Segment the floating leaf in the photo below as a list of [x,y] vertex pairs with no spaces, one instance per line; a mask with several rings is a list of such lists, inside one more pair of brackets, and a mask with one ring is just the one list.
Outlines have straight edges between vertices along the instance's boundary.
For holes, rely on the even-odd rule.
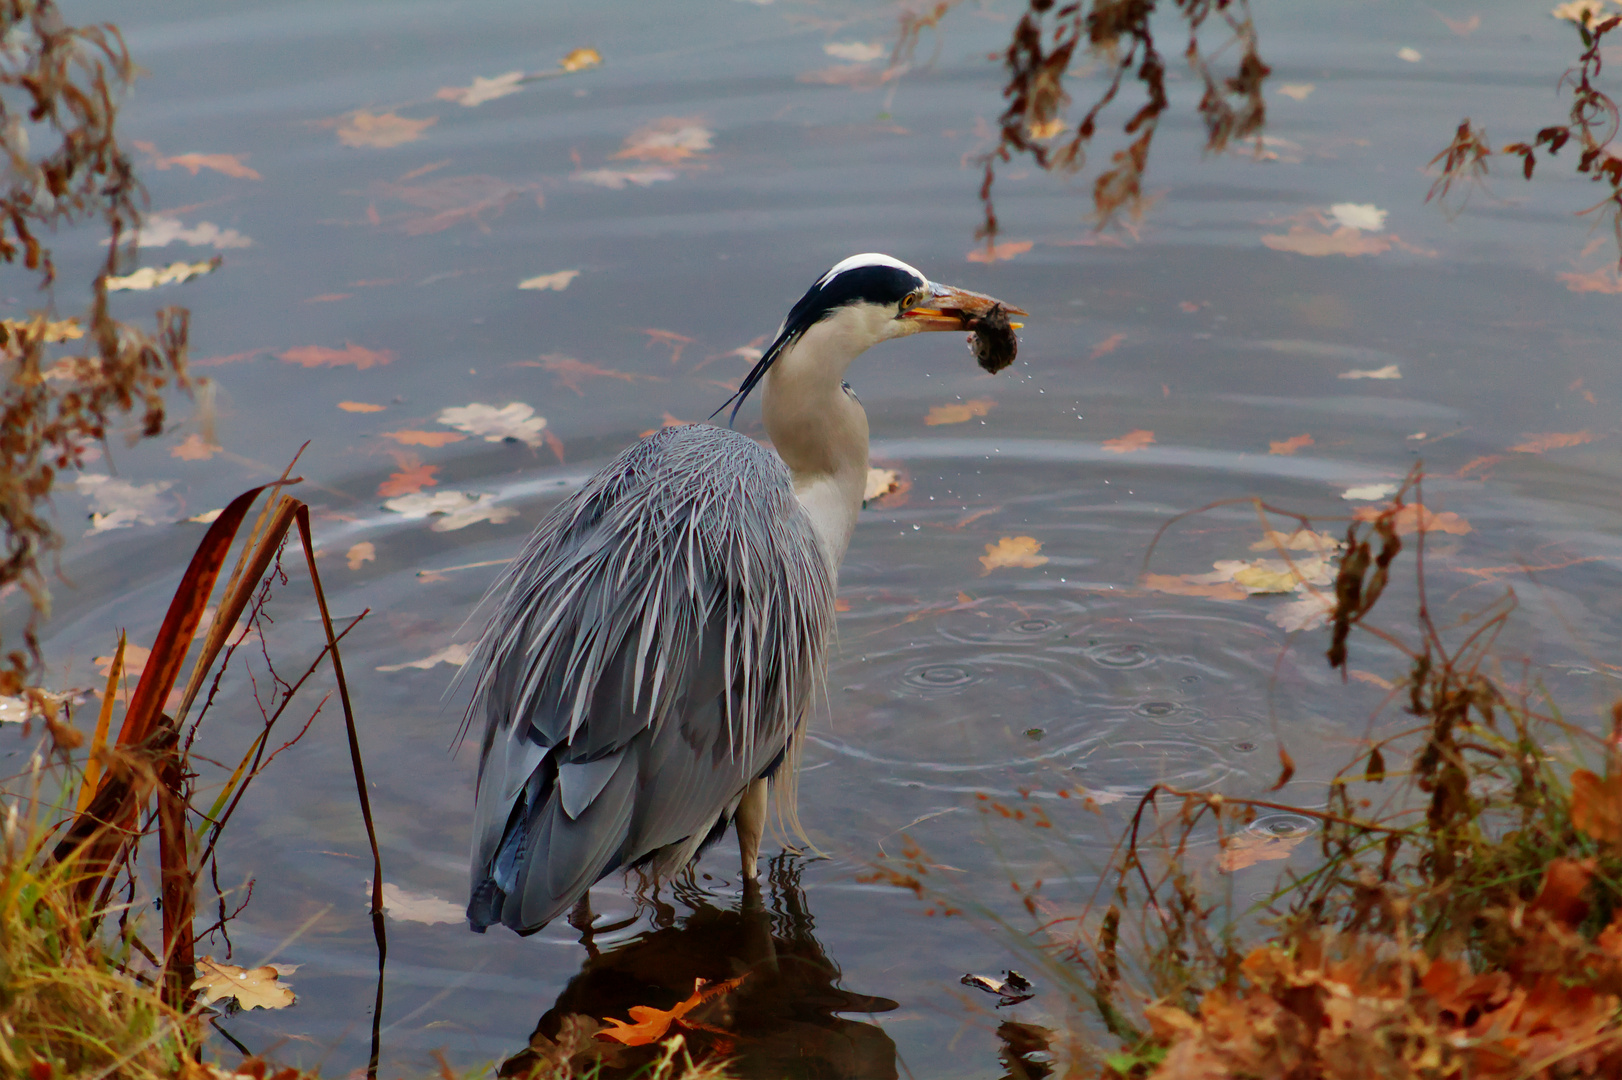
[[1615,294],[1622,293],[1622,276],[1614,266],[1605,266],[1589,273],[1559,272],[1556,276],[1570,291],[1582,293],[1587,292],[1606,294]]
[[52,320],[45,319],[42,314],[30,320],[6,319],[0,320],[0,326],[4,327],[9,337],[21,335],[38,336],[46,343],[59,343],[84,338],[85,332],[76,319]]
[[1140,429],[1130,432],[1124,436],[1104,441],[1101,446],[1105,451],[1121,454],[1137,451],[1155,443],[1154,433],[1149,430]]
[[1337,223],[1342,226],[1367,232],[1379,232],[1384,230],[1388,211],[1380,209],[1372,204],[1359,204],[1347,202],[1334,204],[1330,208],[1330,213]]
[[179,219],[160,216],[152,216],[142,220],[138,234],[138,242],[141,249],[163,247],[178,241],[194,246],[211,246],[217,249],[244,248],[252,246],[252,239],[233,229],[221,229],[210,222],[201,222],[188,229]]
[[560,62],[560,68],[565,72],[572,73],[598,66],[602,63],[602,57],[596,49],[588,47],[582,47],[571,50]]
[[1341,497],[1346,500],[1353,501],[1376,501],[1383,500],[1396,493],[1398,485],[1394,483],[1378,483],[1351,487],[1342,492]]
[[1322,232],[1302,224],[1295,224],[1284,235],[1268,234],[1261,237],[1264,245],[1270,249],[1315,257],[1338,255],[1352,257],[1379,254],[1396,247],[1413,254],[1435,256],[1436,252],[1407,244],[1394,235],[1386,236],[1372,236],[1359,229],[1342,225],[1331,233]]
[[207,460],[223,449],[219,446],[205,441],[200,434],[192,433],[183,442],[170,450],[170,456],[184,460]]
[[1050,558],[1038,554],[1043,544],[1030,536],[1002,537],[997,543],[984,545],[986,553],[978,558],[984,567],[981,577],[998,568],[1033,568],[1047,563]]
[[1326,596],[1311,595],[1279,605],[1268,612],[1267,619],[1286,632],[1292,632],[1313,629],[1326,624],[1333,610],[1333,600]]
[[446,491],[432,494],[414,493],[387,500],[383,506],[408,518],[436,517],[430,529],[437,532],[454,531],[482,521],[500,525],[517,516],[518,511],[514,508],[496,505],[494,495],[486,493],[475,496],[467,493]]
[[210,524],[216,520],[223,512],[223,508],[216,508],[204,512],[186,519],[186,521],[206,524]]
[[433,477],[438,470],[437,466],[410,463],[404,466],[401,471],[392,473],[389,478],[379,485],[377,495],[388,497],[401,496],[419,491],[426,486],[436,486],[437,482]]
[[1298,450],[1316,444],[1311,434],[1302,434],[1280,441],[1269,441],[1269,454],[1290,456],[1295,454]]
[[961,977],[960,983],[995,995],[999,998],[997,1007],[1015,1004],[1028,1000],[1035,995],[1035,988],[1028,978],[1013,970],[1005,970],[1001,979],[995,977],[970,973]]
[[838,59],[854,63],[866,63],[882,58],[888,50],[882,43],[876,42],[849,41],[824,43],[823,50],[825,54]]
[[342,401],[336,404],[342,411],[357,413],[366,413],[379,412],[387,409],[385,405],[352,401]]
[[1295,83],[1293,84],[1283,84],[1277,87],[1278,92],[1297,101],[1304,101],[1315,89],[1315,85],[1308,83]]
[[1126,338],[1126,334],[1122,332],[1117,332],[1093,347],[1089,355],[1089,359],[1097,359],[1114,351]]
[[1224,838],[1217,868],[1224,873],[1231,873],[1260,862],[1286,859],[1309,833],[1304,831],[1293,835],[1277,836],[1246,831]]
[[262,178],[258,172],[244,164],[241,159],[247,155],[189,153],[181,155],[166,157],[150,142],[136,141],[132,144],[152,157],[151,166],[161,171],[176,166],[187,169],[194,177],[203,169],[209,169],[234,178],[257,180]]
[[1303,550],[1322,554],[1336,552],[1343,546],[1344,541],[1332,535],[1319,533],[1303,528],[1289,534],[1270,531],[1262,539],[1252,543],[1249,549],[1253,551],[1276,550],[1280,548],[1286,550]]
[[[399,182],[375,181],[368,189],[374,198],[396,200],[413,208],[403,213],[390,215],[387,221],[408,235],[417,236],[434,234],[459,225],[471,224],[483,231],[490,231],[486,218],[497,216],[514,200],[533,196],[538,206],[545,203],[538,183],[517,184],[492,176],[480,174],[441,177],[424,183],[406,183],[424,170],[417,170]],[[369,207],[368,215],[373,224],[385,225],[385,218]]]
[[[277,354],[278,358],[285,362],[297,364],[305,368],[354,366],[357,370],[365,370],[375,366],[383,366],[393,362],[396,355],[390,350],[371,350],[347,342],[344,349],[336,349],[319,346],[307,346],[290,349]],[[377,411],[373,407],[359,408],[348,408],[359,403],[340,403],[339,407],[351,411]]]
[[1410,47],[1404,47],[1399,49],[1395,56],[1406,62],[1415,63],[1422,61],[1423,55],[1417,50]]
[[162,495],[173,486],[172,480],[137,485],[121,479],[99,474],[84,474],[76,478],[75,485],[80,494],[88,496],[91,502],[91,533],[133,526],[158,524],[174,517],[172,501]]
[[540,275],[523,280],[518,285],[518,289],[563,291],[581,272],[577,270],[565,270],[552,273]]
[[287,1007],[295,1003],[295,995],[289,987],[279,981],[279,974],[274,966],[266,966],[248,970],[229,964],[218,963],[209,957],[201,957],[196,962],[198,977],[190,986],[191,991],[200,991],[199,1000],[204,1004],[234,999],[242,1009],[262,1008],[271,1009]]
[[1199,575],[1197,580],[1192,575],[1175,575],[1147,573],[1140,576],[1139,585],[1151,590],[1170,594],[1224,600],[1243,600],[1249,595],[1247,591],[1227,581],[1212,582],[1204,580],[1209,575]]
[[1585,27],[1589,22],[1596,20],[1607,11],[1606,0],[1568,0],[1568,2],[1560,4],[1551,10],[1550,14],[1557,19],[1568,20]]
[[1588,443],[1594,441],[1596,437],[1591,431],[1585,429],[1577,432],[1561,433],[1522,434],[1522,442],[1508,449],[1517,452],[1538,454],[1554,449],[1559,449]]
[[343,145],[354,147],[389,148],[422,138],[425,130],[437,122],[437,118],[432,117],[419,120],[408,119],[392,112],[374,114],[367,110],[358,110],[335,122],[339,139]]
[[896,470],[869,467],[863,498],[864,502],[874,500],[897,490],[899,486],[899,476]]
[[699,1006],[725,994],[739,985],[746,975],[722,982],[707,983],[702,979],[695,980],[694,992],[687,998],[667,1011],[644,1006],[632,1006],[627,1010],[632,1022],[628,1023],[611,1017],[604,1018],[604,1022],[612,1026],[597,1033],[599,1039],[615,1041],[628,1046],[650,1045],[663,1039],[673,1024],[679,1024],[684,1016]]
[[974,418],[986,416],[997,403],[987,399],[975,399],[962,403],[937,406],[931,408],[925,418],[925,425],[934,426],[961,423]]
[[0,724],[7,723],[22,723],[30,719],[31,711],[28,700],[22,697],[0,696]]
[[359,570],[364,563],[375,561],[376,557],[375,543],[367,541],[354,544],[346,552],[347,567],[351,570]]
[[525,73],[521,71],[512,71],[491,78],[475,77],[470,87],[442,87],[436,93],[436,98],[455,102],[465,107],[471,107],[512,94],[520,92]]
[[671,164],[695,157],[712,148],[713,132],[701,125],[696,117],[665,117],[636,129],[625,141],[621,149],[611,156],[616,159],[630,159]]
[[542,432],[546,425],[546,418],[535,416],[533,407],[521,402],[513,402],[499,409],[480,403],[473,403],[463,407],[453,407],[442,410],[437,418],[437,422],[491,442],[498,442],[509,439],[521,441],[533,448],[539,446],[543,440]]
[[1332,583],[1335,574],[1324,556],[1312,556],[1288,561],[1282,559],[1234,560],[1221,560],[1214,563],[1215,571],[1203,575],[1191,576],[1189,580],[1196,583],[1213,584],[1231,582],[1249,594],[1287,593],[1295,591],[1304,584],[1326,586]]
[[[385,911],[388,917],[398,920],[430,925],[441,924],[463,924],[468,920],[465,907],[427,893],[411,892],[385,880],[382,889]],[[370,898],[370,880],[365,887]]]
[[658,168],[642,168],[629,170],[602,169],[577,172],[572,175],[572,179],[578,181],[613,190],[623,190],[629,183],[645,188],[655,183],[676,180],[679,174],[671,170]]
[[1028,241],[1007,241],[978,248],[966,254],[967,261],[985,263],[1010,260],[1031,250],[1035,242]]
[[174,263],[164,268],[144,267],[126,276],[110,276],[106,278],[106,286],[109,291],[148,290],[165,285],[179,283],[210,273],[221,265],[221,258],[217,256],[207,261],[196,263]]
[[608,378],[629,383],[645,380],[662,381],[662,377],[623,372],[602,367],[570,357],[558,354],[546,354],[537,362],[521,362],[526,366],[538,366],[555,374],[558,382],[583,397],[582,382],[588,378]]
[[[426,670],[442,663],[458,666],[464,665],[472,655],[475,643],[451,644],[427,657],[398,664],[380,666],[375,669],[381,672],[390,673],[410,669]],[[385,891],[389,886],[385,882]]]
[[[1433,512],[1419,504],[1407,504],[1393,517],[1393,526],[1399,537],[1421,531],[1463,535],[1474,530],[1465,518],[1454,512]],[[1361,521],[1373,521],[1381,515],[1380,508],[1362,507],[1355,512],[1354,519]]]
[[466,435],[453,432],[435,432],[411,430],[402,430],[391,432],[383,432],[383,437],[391,439],[403,445],[417,445],[436,448],[467,439]]
[[1377,369],[1360,370],[1356,369],[1337,374],[1337,378],[1351,380],[1360,379],[1393,380],[1402,378],[1398,364],[1390,364]]

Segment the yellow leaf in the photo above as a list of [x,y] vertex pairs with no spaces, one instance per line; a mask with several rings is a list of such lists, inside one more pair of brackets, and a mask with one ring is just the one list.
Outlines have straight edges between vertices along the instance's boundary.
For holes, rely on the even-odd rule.
[[367,562],[375,561],[376,557],[375,546],[373,542],[360,542],[350,547],[346,553],[347,565],[350,570],[359,570],[363,564]]
[[385,405],[351,401],[342,401],[337,403],[337,407],[346,412],[367,413],[382,411],[387,407]]
[[740,976],[731,980],[708,984],[702,979],[696,979],[693,994],[667,1011],[644,1006],[631,1006],[628,1011],[633,1024],[613,1018],[604,1018],[605,1023],[614,1026],[596,1033],[596,1037],[608,1041],[616,1041],[629,1046],[649,1045],[663,1039],[673,1024],[680,1023],[685,1015],[695,1008],[728,992],[740,984],[746,976]]
[[935,426],[965,422],[973,418],[986,416],[995,405],[994,401],[983,399],[975,399],[967,402],[932,407],[926,417],[925,422],[927,426]]
[[566,72],[576,72],[600,65],[603,59],[595,48],[583,47],[572,50],[560,62],[560,67]]
[[1320,553],[1328,553],[1336,551],[1342,546],[1342,541],[1331,535],[1317,533],[1309,529],[1301,529],[1289,534],[1273,531],[1269,531],[1264,538],[1251,544],[1249,549],[1253,551],[1276,550],[1302,550]]
[[198,977],[189,989],[200,992],[200,1000],[204,1005],[233,998],[243,1009],[262,1008],[272,1009],[286,1007],[294,1003],[295,995],[287,985],[279,982],[279,975],[274,967],[268,966],[247,970],[233,965],[218,963],[208,956],[197,959]]
[[1139,585],[1150,590],[1171,594],[1226,600],[1243,600],[1248,594],[1244,589],[1227,582],[1212,582],[1203,580],[1207,575],[1200,575],[1198,580],[1189,575],[1177,575],[1146,573],[1139,578]]
[[996,544],[985,544],[986,554],[979,558],[983,566],[982,577],[997,568],[1008,567],[1031,568],[1046,564],[1049,558],[1038,554],[1043,544],[1029,536],[1002,537]]
[[108,291],[148,290],[164,285],[184,282],[192,278],[206,274],[218,268],[222,260],[217,256],[212,259],[196,263],[177,262],[162,268],[144,267],[126,276],[110,276],[105,280]]
[[74,318],[56,321],[48,320],[40,315],[31,320],[5,319],[0,321],[10,335],[25,334],[40,334],[46,343],[56,343],[83,338],[85,332]]

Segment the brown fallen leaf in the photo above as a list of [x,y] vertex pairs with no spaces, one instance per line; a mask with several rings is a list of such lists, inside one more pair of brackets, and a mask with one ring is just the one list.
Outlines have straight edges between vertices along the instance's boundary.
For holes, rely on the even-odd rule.
[[707,983],[702,979],[695,980],[694,991],[689,997],[666,1011],[644,1006],[633,1006],[629,1008],[630,1023],[610,1017],[604,1019],[605,1024],[614,1025],[596,1033],[598,1039],[616,1041],[629,1046],[648,1045],[662,1040],[672,1025],[681,1023],[683,1018],[694,1009],[729,992],[740,984],[746,975],[722,982]]
[[1454,477],[1459,478],[1467,478],[1471,473],[1478,472],[1482,474],[1481,478],[1485,480],[1488,470],[1494,465],[1503,460],[1501,455],[1482,455],[1473,459],[1455,472]]
[[200,434],[192,433],[183,442],[170,450],[170,456],[184,460],[208,460],[223,448],[219,446],[205,441]]
[[290,349],[277,354],[282,361],[299,365],[305,368],[353,366],[358,370],[365,370],[375,366],[382,366],[393,362],[395,355],[391,350],[371,350],[347,342],[344,349],[336,349],[319,346],[307,346]]
[[369,413],[382,411],[386,409],[385,405],[352,401],[340,401],[336,406],[343,411],[357,413]]
[[1002,537],[997,543],[984,545],[986,553],[978,558],[983,566],[981,577],[998,568],[1033,568],[1049,562],[1049,558],[1038,554],[1042,546],[1040,542],[1030,536]]
[[701,125],[699,117],[665,117],[636,129],[625,141],[621,149],[611,156],[616,159],[629,159],[672,164],[696,157],[712,148],[713,132]]
[[368,214],[374,224],[395,227],[410,236],[431,235],[462,224],[471,224],[483,232],[489,232],[488,219],[499,215],[515,200],[532,197],[538,205],[544,205],[544,197],[538,184],[516,184],[487,174],[442,177],[422,183],[377,181],[367,189],[375,200],[394,200],[405,204],[411,210],[387,215],[377,213],[375,203]]
[[1008,241],[987,245],[969,252],[966,256],[967,261],[985,263],[1010,260],[1031,250],[1034,246],[1034,242],[1028,241]]
[[1224,838],[1217,868],[1224,873],[1231,873],[1260,862],[1286,859],[1309,833],[1304,831],[1295,835],[1283,836],[1273,836],[1246,831]]
[[1602,778],[1590,771],[1579,769],[1572,773],[1571,819],[1576,828],[1601,843],[1614,844],[1622,843],[1622,776]]
[[367,110],[358,110],[334,121],[329,121],[327,125],[336,127],[338,136],[343,145],[354,147],[388,148],[421,139],[425,130],[437,122],[437,118],[431,117],[420,120],[412,120],[390,112],[375,114]]
[[925,419],[925,425],[932,426],[962,423],[974,418],[986,416],[997,403],[988,399],[974,399],[963,403],[935,406],[930,409]]
[[1513,452],[1538,454],[1554,449],[1559,449],[1593,442],[1597,437],[1587,429],[1576,432],[1561,433],[1522,434],[1522,442],[1509,448]]
[[1273,455],[1291,456],[1295,454],[1299,449],[1314,445],[1315,441],[1310,434],[1302,434],[1283,440],[1269,442],[1269,453]]
[[133,145],[151,157],[151,166],[161,171],[178,166],[186,169],[194,176],[198,175],[201,169],[209,169],[234,178],[258,180],[262,178],[257,171],[243,164],[241,159],[247,155],[227,154],[205,154],[195,153],[166,157],[151,142],[135,141]]
[[354,544],[346,552],[347,567],[351,570],[359,570],[364,563],[375,561],[376,551],[374,543],[369,541]]
[[[1456,535],[1467,534],[1474,530],[1467,520],[1453,512],[1433,512],[1419,504],[1407,504],[1393,518],[1393,526],[1399,536],[1409,535],[1422,529],[1427,532],[1437,532]],[[1372,521],[1380,517],[1381,509],[1376,507],[1358,507],[1354,514],[1354,521]]]
[[1249,595],[1247,591],[1229,582],[1212,583],[1192,580],[1190,575],[1175,575],[1147,573],[1139,577],[1139,584],[1146,589],[1169,594],[1225,600],[1243,600]]
[[1330,534],[1318,533],[1306,528],[1302,528],[1288,534],[1272,531],[1267,532],[1262,539],[1254,542],[1249,546],[1251,551],[1279,550],[1310,551],[1319,554],[1326,554],[1338,551],[1343,545],[1344,541]]
[[1111,453],[1123,454],[1143,449],[1147,446],[1155,443],[1154,433],[1149,430],[1140,429],[1130,432],[1124,436],[1104,441],[1102,445],[1103,449]]
[[377,495],[389,498],[415,493],[427,486],[437,486],[437,480],[432,478],[438,470],[438,466],[424,465],[413,462],[408,464],[402,462],[402,470],[391,474],[389,478],[381,484],[377,490]]
[[1117,332],[1093,347],[1089,355],[1089,359],[1097,359],[1114,351],[1126,338],[1126,334],[1122,332]]
[[468,436],[455,432],[434,432],[411,430],[402,430],[382,433],[384,437],[391,439],[403,445],[417,445],[435,448],[463,440]]
[[197,959],[196,968],[198,976],[189,989],[200,992],[199,999],[204,1005],[233,998],[242,1009],[262,1008],[271,1009],[288,1007],[295,1002],[295,995],[289,987],[279,981],[279,974],[273,965],[247,970],[233,965],[216,962],[210,956]]

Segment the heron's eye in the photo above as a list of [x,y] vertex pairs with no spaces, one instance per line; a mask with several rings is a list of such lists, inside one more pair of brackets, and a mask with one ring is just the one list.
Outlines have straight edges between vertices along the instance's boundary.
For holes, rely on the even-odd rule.
[[902,311],[907,311],[917,306],[923,299],[923,292],[915,290],[907,295],[902,301],[900,306]]

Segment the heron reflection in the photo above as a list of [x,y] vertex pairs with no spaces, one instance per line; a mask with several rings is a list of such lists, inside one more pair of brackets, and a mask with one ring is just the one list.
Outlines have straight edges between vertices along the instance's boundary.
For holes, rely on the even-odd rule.
[[[749,887],[742,905],[725,909],[714,906],[709,896],[690,886],[673,890],[684,911],[659,928],[601,952],[588,942],[589,958],[538,1022],[528,1047],[502,1064],[500,1077],[526,1077],[556,1058],[558,1043],[585,1018],[626,1017],[632,1005],[668,1010],[694,993],[695,979],[712,983],[744,977],[737,987],[689,1013],[680,1029],[695,1060],[721,1056],[733,1060],[732,1073],[740,1077],[813,1078],[820,1080],[892,1080],[898,1076],[895,1044],[879,1025],[852,1018],[895,1010],[897,1002],[842,989],[840,969],[814,935],[814,921],[799,883],[801,863],[789,854],[770,862],[766,897]],[[620,1047],[596,1041],[585,1051],[591,1061],[601,1061],[603,1079],[632,1076],[658,1057],[660,1046]]]

